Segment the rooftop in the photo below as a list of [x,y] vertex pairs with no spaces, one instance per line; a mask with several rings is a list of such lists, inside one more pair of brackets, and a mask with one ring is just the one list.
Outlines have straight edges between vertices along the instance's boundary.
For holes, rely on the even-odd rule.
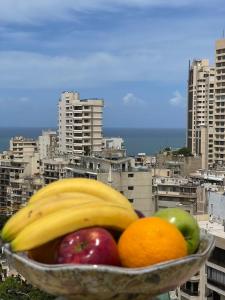
[[199,221],[198,223],[201,229],[202,229],[206,232],[213,235],[213,236],[218,237],[224,239],[225,239],[225,235],[224,226],[221,224],[215,222],[207,221]]

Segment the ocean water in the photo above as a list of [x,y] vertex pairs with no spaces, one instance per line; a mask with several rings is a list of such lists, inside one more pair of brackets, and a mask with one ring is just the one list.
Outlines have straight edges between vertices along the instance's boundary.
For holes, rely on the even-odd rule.
[[[128,155],[134,155],[138,153],[143,152],[149,155],[153,155],[162,149],[166,147],[178,148],[185,146],[185,129],[172,129],[164,128],[166,129],[146,128],[104,128],[103,133],[105,137],[120,137],[124,139],[126,150],[127,148]],[[11,137],[16,136],[21,136],[33,138],[37,138],[43,131],[50,128],[0,128],[0,152],[9,149],[9,141]]]

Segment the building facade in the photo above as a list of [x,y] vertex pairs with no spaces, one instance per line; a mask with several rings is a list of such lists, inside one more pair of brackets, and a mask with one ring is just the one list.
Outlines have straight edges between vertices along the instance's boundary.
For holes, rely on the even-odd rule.
[[11,150],[13,157],[14,155],[14,159],[23,159],[26,157],[30,157],[35,153],[33,152],[37,152],[37,141],[31,138],[26,138],[21,136],[17,136],[10,139],[10,152]]
[[38,141],[38,149],[40,156],[40,158],[41,160],[45,158],[52,158],[57,154],[58,150],[58,142],[57,133],[56,131],[48,130],[47,131],[43,131],[41,136],[39,136]]
[[215,68],[209,65],[209,62],[206,58],[201,60],[194,60],[189,68],[188,89],[188,113],[187,136],[187,147],[191,150],[192,154],[196,156],[201,155],[203,168],[207,168],[208,166],[213,164],[213,129],[214,107],[214,90],[215,72]]
[[215,82],[215,109],[214,142],[214,160],[215,164],[221,165],[225,165],[225,39],[216,41],[215,62],[215,69],[216,73]]
[[74,157],[74,163],[79,163],[79,159],[80,155],[88,155],[93,152],[97,152],[101,151],[102,147],[102,133],[103,111],[104,101],[101,99],[87,99],[81,100],[79,93],[75,92],[63,92],[59,101],[58,108],[58,124],[59,146],[59,152],[62,154],[68,154]]

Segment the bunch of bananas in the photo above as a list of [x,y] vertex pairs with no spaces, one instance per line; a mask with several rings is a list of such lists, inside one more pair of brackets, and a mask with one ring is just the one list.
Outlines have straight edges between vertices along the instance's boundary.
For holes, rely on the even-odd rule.
[[127,226],[138,218],[132,206],[126,197],[106,184],[95,180],[82,178],[71,178],[69,179],[62,179],[52,183],[42,188],[30,198],[27,206],[21,209],[14,215],[10,218],[3,228],[1,235],[3,240],[11,243],[11,247],[13,251],[23,251],[32,249],[73,231],[83,228],[95,226],[99,226],[116,229],[122,231],[127,228]]

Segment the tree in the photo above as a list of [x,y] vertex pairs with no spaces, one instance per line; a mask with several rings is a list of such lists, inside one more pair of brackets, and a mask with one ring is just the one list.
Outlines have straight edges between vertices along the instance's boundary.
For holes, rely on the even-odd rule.
[[182,147],[184,148],[181,148],[173,152],[174,155],[182,155],[186,157],[191,156],[193,156],[190,149],[186,147]]
[[55,297],[47,294],[32,286],[32,285],[25,282],[18,276],[14,277],[12,276],[7,278],[6,279],[6,280],[0,284],[0,300],[29,300],[27,299],[36,300],[51,300],[55,299]]

